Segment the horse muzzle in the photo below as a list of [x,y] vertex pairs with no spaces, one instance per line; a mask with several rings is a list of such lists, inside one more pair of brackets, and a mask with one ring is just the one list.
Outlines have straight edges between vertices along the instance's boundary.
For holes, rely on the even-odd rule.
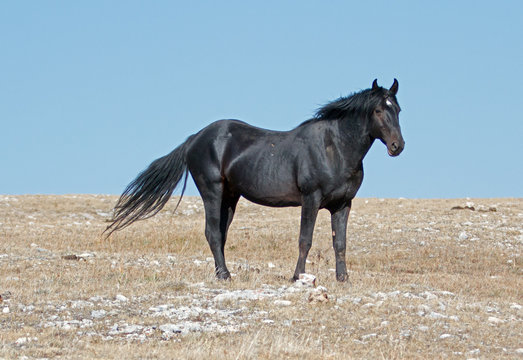
[[387,144],[387,149],[389,156],[394,157],[398,156],[403,150],[405,145],[405,143],[403,139],[398,139],[400,140],[392,141],[391,143]]

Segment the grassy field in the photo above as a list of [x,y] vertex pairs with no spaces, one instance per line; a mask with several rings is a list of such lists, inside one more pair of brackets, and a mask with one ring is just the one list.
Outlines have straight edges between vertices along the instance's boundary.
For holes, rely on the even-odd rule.
[[214,264],[203,233],[203,206],[199,198],[187,196],[174,214],[175,199],[156,217],[137,223],[105,240],[101,235],[117,198],[103,195],[0,196],[0,358],[111,358],[244,359],[453,358],[462,359],[523,358],[523,199],[452,199],[448,200],[356,199],[349,220],[347,255],[350,283],[336,283],[329,213],[320,211],[306,272],[316,276],[317,288],[290,283],[298,253],[299,208],[272,209],[241,201],[225,248],[232,281],[215,281],[213,274]]

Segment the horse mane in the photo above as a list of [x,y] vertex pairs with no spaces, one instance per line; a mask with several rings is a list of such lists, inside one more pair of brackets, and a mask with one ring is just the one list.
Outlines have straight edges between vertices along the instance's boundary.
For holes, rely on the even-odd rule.
[[309,124],[314,122],[339,119],[347,117],[353,117],[362,115],[365,116],[371,112],[379,103],[385,89],[381,88],[378,90],[369,89],[363,90],[345,97],[341,97],[328,103],[317,110],[313,118],[312,118],[299,125]]

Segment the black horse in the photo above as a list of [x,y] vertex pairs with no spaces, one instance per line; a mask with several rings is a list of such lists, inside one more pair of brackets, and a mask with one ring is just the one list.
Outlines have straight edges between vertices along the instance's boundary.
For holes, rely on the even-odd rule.
[[129,225],[135,221],[151,217],[163,208],[185,173],[183,195],[189,171],[201,195],[205,209],[205,235],[214,257],[216,276],[222,280],[231,276],[225,264],[224,251],[228,229],[233,218],[238,200],[242,196],[255,203],[273,207],[302,206],[299,240],[299,255],[293,279],[305,272],[306,259],[312,243],[313,230],[319,209],[326,208],[331,214],[333,241],[336,263],[336,279],[344,282],[347,278],[345,257],[347,221],[352,202],[362,182],[363,176],[362,161],[375,139],[379,139],[386,145],[389,156],[397,156],[402,152],[404,145],[398,118],[400,108],[396,99],[399,82],[395,79],[391,89],[380,88],[375,79],[371,88],[336,100],[320,108],[314,117],[289,131],[273,131],[255,127],[239,120],[222,120],[214,122],[189,138],[169,154],[156,160],[132,182],[126,188],[115,207],[113,222],[106,230],[110,234]]

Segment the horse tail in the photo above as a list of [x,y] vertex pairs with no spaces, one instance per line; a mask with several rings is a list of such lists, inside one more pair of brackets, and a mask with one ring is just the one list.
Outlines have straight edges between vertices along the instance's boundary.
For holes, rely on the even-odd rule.
[[175,211],[179,204],[186,188],[188,173],[186,161],[186,156],[188,145],[190,145],[193,135],[182,144],[177,147],[170,153],[154,161],[129,184],[120,197],[115,207],[112,222],[103,233],[108,232],[107,236],[130,225],[136,221],[146,219],[155,215],[165,206],[185,172],[185,178],[180,198],[176,206]]

